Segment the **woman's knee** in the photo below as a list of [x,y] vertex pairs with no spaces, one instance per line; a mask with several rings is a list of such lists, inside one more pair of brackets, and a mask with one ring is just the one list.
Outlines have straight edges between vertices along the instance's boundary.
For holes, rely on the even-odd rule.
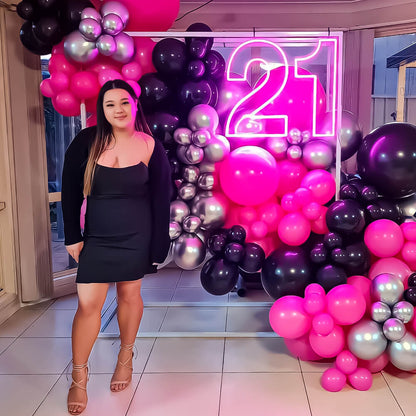
[[102,306],[102,302],[101,301],[92,299],[84,300],[79,299],[78,304],[78,312],[84,315],[91,315],[89,316],[96,315],[101,315]]

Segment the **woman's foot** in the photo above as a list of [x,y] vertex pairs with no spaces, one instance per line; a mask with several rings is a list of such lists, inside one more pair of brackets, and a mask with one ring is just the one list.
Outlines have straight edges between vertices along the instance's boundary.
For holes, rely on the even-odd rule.
[[118,359],[115,370],[110,383],[110,388],[112,392],[119,392],[127,388],[130,383],[132,379],[133,365],[132,367],[133,350],[134,344],[125,345],[121,344]]
[[87,394],[86,387],[88,379],[88,364],[86,363],[81,365],[77,365],[73,364],[72,377],[72,383],[68,393],[67,404],[68,408],[68,412],[72,415],[78,415],[82,413],[85,409],[87,405]]

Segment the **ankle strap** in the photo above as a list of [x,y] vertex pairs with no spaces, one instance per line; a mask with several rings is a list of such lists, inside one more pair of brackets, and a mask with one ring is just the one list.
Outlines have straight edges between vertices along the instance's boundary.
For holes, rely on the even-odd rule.
[[120,350],[123,350],[132,351],[135,345],[135,343],[131,343],[133,344],[120,344]]
[[88,367],[88,362],[83,364],[74,364],[73,360],[72,362],[73,364],[72,368],[73,366],[73,371],[80,371]]

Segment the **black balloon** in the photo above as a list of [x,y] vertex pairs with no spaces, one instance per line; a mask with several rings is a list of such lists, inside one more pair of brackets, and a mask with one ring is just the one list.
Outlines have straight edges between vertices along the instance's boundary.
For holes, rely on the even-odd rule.
[[201,60],[197,59],[193,60],[188,63],[187,72],[187,76],[190,78],[194,79],[198,79],[202,77],[204,75],[205,71],[205,66],[204,64]]
[[340,187],[340,198],[343,199],[358,199],[359,193],[356,187],[349,183],[345,184]]
[[404,216],[401,210],[397,204],[390,200],[385,198],[380,198],[375,202],[380,208],[380,212],[381,218],[388,219],[389,219],[399,224],[401,224],[404,220]]
[[331,252],[331,257],[332,261],[339,264],[344,266],[345,265],[348,263],[348,254],[346,249],[341,248],[337,247],[339,248],[334,248]]
[[170,89],[167,83],[161,78],[159,74],[155,73],[148,73],[143,75],[140,79],[138,83],[141,89],[140,101],[143,107],[144,111],[151,111],[156,108],[160,110],[162,105],[166,103],[171,93]]
[[207,245],[209,252],[215,256],[222,255],[222,254],[227,243],[227,235],[224,233],[220,234],[215,234],[209,237],[207,241]]
[[416,306],[416,287],[410,287],[404,291],[404,299],[410,303],[414,306]]
[[87,0],[65,0],[61,6],[60,4],[59,16],[60,14],[60,20],[63,25],[63,32],[67,34],[73,31],[78,29],[81,18],[81,14],[84,8],[90,7],[94,8],[93,4]]
[[60,28],[60,24],[57,18],[53,16],[45,16],[36,21],[32,25],[33,32],[38,39],[43,42],[49,44],[54,45],[60,42],[63,36]]
[[364,242],[357,242],[359,243],[352,244],[346,247],[346,251],[348,256],[348,261],[345,267],[349,275],[360,275],[365,274],[368,270],[370,266],[370,259],[371,261],[370,253]]
[[393,198],[399,198],[411,195],[416,192],[416,126],[406,123],[388,123],[374,130],[364,138],[363,142],[358,151],[357,156],[357,162],[358,170],[363,179],[370,184],[375,186],[378,191],[385,196]]
[[204,60],[206,67],[206,72],[208,76],[214,79],[219,79],[223,77],[225,72],[225,61],[222,55],[218,52],[214,50],[210,50],[205,56]]
[[[185,42],[192,56],[198,58],[202,58],[205,56],[206,52],[210,50],[213,44],[213,38],[211,37],[206,38],[202,37],[186,37]],[[211,28],[207,24],[197,22],[189,26],[186,30],[188,32],[212,32]]]
[[342,247],[343,243],[342,238],[339,234],[332,232],[328,232],[330,233],[325,234],[323,242],[325,246],[329,249],[332,249],[338,247]]
[[171,114],[162,112],[157,112],[147,116],[147,121],[150,129],[154,137],[163,142],[168,143],[173,141],[173,133],[179,125],[179,118]]
[[171,169],[172,177],[174,179],[178,179],[182,178],[182,168],[181,170],[182,164],[177,160],[176,156],[173,155],[168,157],[169,160]]
[[152,53],[152,60],[157,71],[167,77],[170,77],[182,74],[186,66],[187,60],[187,55],[185,43],[173,38],[167,38],[158,42],[155,46]]
[[303,296],[305,288],[311,281],[312,274],[311,265],[305,250],[301,247],[289,247],[283,246],[275,250],[268,256],[264,262],[261,274],[261,279],[264,289],[272,298],[277,299],[286,295],[292,295]]
[[23,19],[28,20],[35,20],[37,16],[36,8],[35,7],[32,2],[31,2],[27,0],[23,0],[17,5],[16,10],[17,14]]
[[179,94],[179,100],[185,107],[190,108],[195,106],[199,104],[207,104],[213,106],[215,106],[218,99],[218,88],[215,83],[208,80],[203,79],[198,81],[189,81],[184,84],[181,88]]
[[347,283],[347,275],[343,268],[329,264],[324,266],[323,266],[317,271],[316,276],[316,283],[320,284],[324,289],[327,292],[336,286]]
[[26,21],[22,26],[20,30],[20,39],[23,45],[31,52],[38,55],[43,55],[50,54],[52,50],[53,45],[44,43],[37,38],[34,34],[32,29],[32,25],[30,21]]
[[379,195],[375,187],[371,186],[364,186],[360,193],[361,200],[365,203],[370,203],[377,200]]
[[246,237],[246,233],[245,228],[239,225],[233,225],[229,230],[227,236],[228,241],[232,242],[236,242],[241,244],[245,244],[244,243]]
[[189,53],[192,57],[200,59],[204,57],[206,54],[208,50],[208,46],[207,42],[199,38],[195,38],[197,39],[192,39],[191,43],[189,44],[188,49]]
[[357,201],[349,199],[337,201],[331,204],[328,209],[326,215],[326,222],[329,230],[344,235],[358,234],[364,229],[365,225],[364,213],[360,205]]
[[57,0],[36,0],[36,4],[42,9],[47,10],[49,10],[53,8],[59,4],[59,1]]
[[258,271],[262,268],[263,263],[265,259],[265,254],[263,249],[258,244],[254,243],[245,243],[245,251],[244,256],[242,260],[239,264],[240,269],[244,272],[250,273],[254,273]]
[[416,287],[416,273],[411,273],[413,274],[410,274],[408,278],[408,282],[407,282],[409,287]]
[[225,295],[233,289],[237,282],[239,274],[237,265],[229,262],[221,258],[215,258],[215,257],[208,260],[204,265],[201,271],[200,278],[201,276],[201,283],[204,289],[209,293],[215,295]]
[[315,264],[321,264],[326,263],[328,254],[328,252],[324,244],[322,243],[317,243],[312,249],[310,253],[310,260]]
[[245,250],[243,245],[239,243],[233,242],[226,244],[224,251],[224,259],[232,263],[240,263],[242,260],[244,256]]

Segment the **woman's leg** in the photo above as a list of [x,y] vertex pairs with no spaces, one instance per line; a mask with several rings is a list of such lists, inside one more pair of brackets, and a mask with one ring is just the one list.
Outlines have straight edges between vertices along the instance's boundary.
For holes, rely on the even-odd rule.
[[[72,332],[72,354],[74,366],[80,366],[88,362],[89,355],[100,330],[101,320],[101,311],[107,295],[109,284],[105,283],[92,283],[88,284],[77,284],[78,300],[78,308],[73,321]],[[71,388],[68,394],[68,403],[72,402],[87,403],[87,396],[86,391],[76,386]],[[75,382],[79,382],[84,387],[86,386],[87,376],[87,369],[73,371],[72,375]],[[85,406],[75,404],[68,407],[69,412],[75,414],[81,412]]]
[[[143,313],[143,303],[140,292],[141,288],[141,280],[134,280],[136,281],[120,282],[117,283],[117,296],[118,304],[117,315],[120,333],[121,346],[128,346],[134,344]],[[112,391],[119,391],[124,389],[129,382],[132,372],[131,368],[132,366],[132,349],[121,348],[118,357],[118,363],[123,363],[126,365],[117,365],[111,382],[117,382],[110,386]]]

